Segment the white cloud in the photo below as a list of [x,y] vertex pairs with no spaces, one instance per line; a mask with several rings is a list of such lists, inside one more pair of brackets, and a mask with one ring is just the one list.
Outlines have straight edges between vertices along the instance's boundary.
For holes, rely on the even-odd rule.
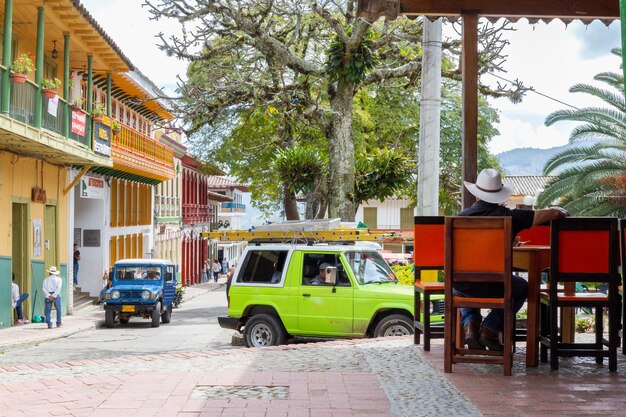
[[531,123],[522,121],[518,119],[510,119],[503,115],[499,128],[500,136],[494,138],[490,144],[490,149],[492,153],[496,154],[513,149],[527,147],[544,149],[564,145],[568,143],[568,133],[555,127],[549,127],[542,125],[537,126]]

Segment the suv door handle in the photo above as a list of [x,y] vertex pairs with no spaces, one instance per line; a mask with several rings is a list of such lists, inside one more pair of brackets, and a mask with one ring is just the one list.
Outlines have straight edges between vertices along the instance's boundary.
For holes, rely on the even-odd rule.
[[305,293],[301,295],[304,297],[309,297],[312,295],[309,293]]

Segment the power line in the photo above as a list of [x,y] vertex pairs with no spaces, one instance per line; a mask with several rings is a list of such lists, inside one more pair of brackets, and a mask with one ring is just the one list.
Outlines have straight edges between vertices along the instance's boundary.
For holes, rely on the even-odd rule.
[[[532,87],[529,91],[546,98],[561,104],[572,108],[576,110],[580,110],[580,108],[548,95],[540,92],[536,90]],[[494,77],[498,78],[511,84],[515,84],[515,82],[490,72],[488,74]]]

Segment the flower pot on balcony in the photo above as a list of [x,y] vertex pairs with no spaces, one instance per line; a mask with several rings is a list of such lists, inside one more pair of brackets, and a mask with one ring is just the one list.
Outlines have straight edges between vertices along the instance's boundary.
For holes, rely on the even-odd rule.
[[56,90],[50,89],[43,89],[43,96],[48,99],[53,99],[55,98],[57,94]]
[[82,107],[80,105],[74,104],[72,105],[70,105],[71,110],[74,111],[79,112],[77,111],[82,111]]
[[93,118],[94,123],[98,123],[102,122],[103,116],[101,115],[94,115]]
[[121,133],[121,128],[113,128],[112,131],[113,134],[117,136]]
[[13,83],[18,84],[24,84],[27,78],[27,74],[17,73],[11,73],[11,78]]

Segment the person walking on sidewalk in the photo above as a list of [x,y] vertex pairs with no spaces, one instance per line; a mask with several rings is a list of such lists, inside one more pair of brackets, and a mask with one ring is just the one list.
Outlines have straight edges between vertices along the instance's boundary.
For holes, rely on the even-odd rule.
[[12,273],[12,303],[13,307],[16,311],[18,319],[16,324],[25,324],[29,322],[28,320],[24,319],[23,313],[22,304],[29,296],[28,292],[20,295],[19,286],[15,282],[15,275],[16,274]]
[[78,249],[78,245],[75,243],[73,247],[74,250],[73,255],[73,278],[74,290],[78,285],[78,280],[79,262],[81,258],[81,255],[79,250]]
[[213,264],[213,274],[214,282],[218,282],[219,275],[221,271],[221,266],[217,259],[215,260]]
[[43,282],[43,293],[45,297],[45,317],[48,329],[52,329],[51,312],[53,304],[56,310],[56,326],[61,328],[62,324],[61,297],[60,293],[62,286],[62,281],[59,276],[59,272],[55,266],[51,266],[48,271],[49,275]]

